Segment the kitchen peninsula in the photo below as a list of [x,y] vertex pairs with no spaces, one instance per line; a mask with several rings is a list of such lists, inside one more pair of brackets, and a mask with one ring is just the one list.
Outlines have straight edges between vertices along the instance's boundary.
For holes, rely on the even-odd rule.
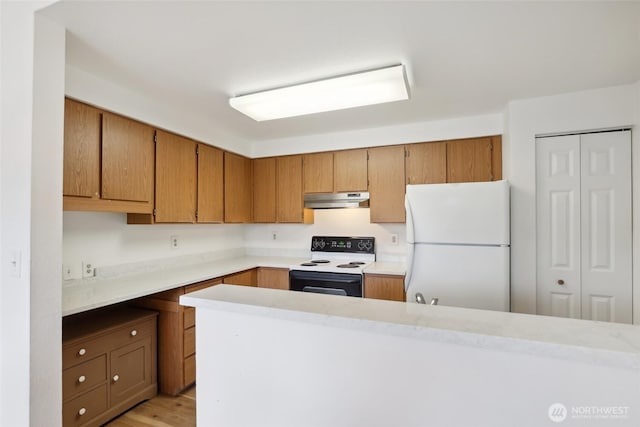
[[181,304],[196,307],[197,337],[198,425],[253,426],[354,426],[424,425],[535,426],[551,424],[551,417],[589,418],[585,425],[610,425],[631,426],[640,423],[640,329],[636,326],[511,313],[414,304],[223,285],[181,296]]

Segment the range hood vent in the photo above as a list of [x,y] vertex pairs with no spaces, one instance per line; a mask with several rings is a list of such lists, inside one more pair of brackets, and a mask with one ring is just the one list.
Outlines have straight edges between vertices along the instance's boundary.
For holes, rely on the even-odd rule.
[[349,193],[324,193],[304,194],[304,208],[321,209],[354,208],[369,207],[369,192],[351,192]]

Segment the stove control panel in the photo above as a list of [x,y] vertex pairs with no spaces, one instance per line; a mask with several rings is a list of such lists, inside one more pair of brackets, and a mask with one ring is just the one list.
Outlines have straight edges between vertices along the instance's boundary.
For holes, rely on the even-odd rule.
[[319,236],[313,236],[311,244],[311,252],[333,252],[356,253],[375,254],[375,237],[341,237]]

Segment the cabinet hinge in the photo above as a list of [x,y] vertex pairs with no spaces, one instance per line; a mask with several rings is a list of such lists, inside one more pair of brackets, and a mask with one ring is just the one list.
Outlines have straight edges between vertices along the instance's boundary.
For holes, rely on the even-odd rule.
[[367,160],[369,160],[369,152],[367,152]]
[[200,146],[196,145],[196,155],[200,154],[199,153],[199,147]]
[[195,217],[197,222],[198,216],[198,212],[196,209],[195,213]]
[[410,153],[409,149],[405,149],[405,157],[408,158],[410,157]]
[[154,143],[157,143],[157,132],[155,132],[154,135]]
[[157,211],[155,207],[153,210],[153,216],[155,217],[157,213]]

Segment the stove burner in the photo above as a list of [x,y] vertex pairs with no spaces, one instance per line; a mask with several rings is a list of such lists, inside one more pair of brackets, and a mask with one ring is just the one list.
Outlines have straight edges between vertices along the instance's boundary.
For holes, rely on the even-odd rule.
[[321,264],[330,263],[330,261],[328,260],[324,260],[325,259],[321,260],[316,260],[310,261],[314,263]]
[[304,262],[306,263],[301,263],[300,266],[316,266],[319,265],[314,262]]
[[350,262],[349,263],[349,264],[354,265],[363,265],[366,263],[359,261],[352,261]]
[[351,263],[347,264],[343,264],[337,265],[337,267],[342,268],[358,268],[359,266],[359,265]]

